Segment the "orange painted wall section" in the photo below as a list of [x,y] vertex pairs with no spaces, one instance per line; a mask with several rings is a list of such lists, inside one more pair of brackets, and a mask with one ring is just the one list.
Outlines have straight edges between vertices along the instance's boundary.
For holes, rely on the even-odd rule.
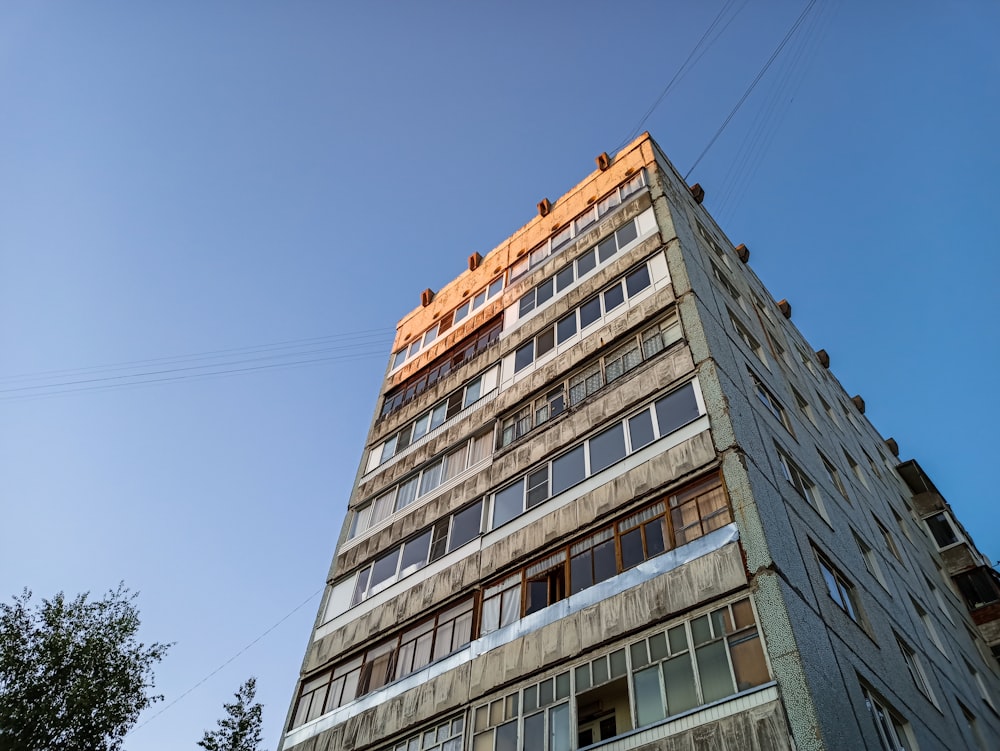
[[[611,191],[640,169],[655,162],[654,145],[648,133],[644,133],[618,153],[613,159],[610,168],[603,172],[596,170],[583,181],[553,202],[551,212],[545,217],[538,216],[485,256],[476,271],[466,271],[438,291],[430,305],[417,308],[399,321],[392,351],[396,351],[420,336],[445,314],[456,308],[472,295],[483,288],[517,261]],[[523,294],[526,288],[520,281],[505,289],[499,297],[474,314],[457,330],[432,345],[394,375],[393,381],[401,380],[429,362]]]

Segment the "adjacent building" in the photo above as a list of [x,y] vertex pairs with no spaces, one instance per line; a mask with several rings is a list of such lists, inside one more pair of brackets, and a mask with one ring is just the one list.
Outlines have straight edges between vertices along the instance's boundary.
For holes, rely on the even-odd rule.
[[650,136],[643,135],[555,201],[541,200],[534,219],[440,290],[422,292],[421,305],[401,321],[280,748],[307,751],[530,751],[704,749],[740,751],[1000,749],[996,646],[1000,639],[1000,589],[994,572],[917,462],[899,462],[895,441],[883,439],[829,370],[829,357],[809,344],[791,321],[791,305],[774,300],[748,265],[749,249],[732,244],[701,205],[702,189],[687,186]]

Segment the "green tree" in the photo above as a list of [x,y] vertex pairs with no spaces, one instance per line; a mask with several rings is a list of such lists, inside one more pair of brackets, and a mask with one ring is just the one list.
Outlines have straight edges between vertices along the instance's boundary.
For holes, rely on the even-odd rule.
[[206,731],[202,740],[197,744],[208,751],[259,751],[263,739],[261,730],[262,724],[262,705],[255,701],[256,681],[252,676],[235,693],[235,703],[224,703],[226,717],[217,721],[218,729],[210,732]]
[[32,593],[26,589],[10,603],[0,603],[0,751],[114,751],[122,747],[122,740],[142,711],[163,697],[147,693],[154,686],[152,667],[164,657],[169,645],[155,643],[147,647],[136,639],[140,623],[134,595],[121,583],[99,600],[90,600],[88,592],[68,600],[62,592],[36,605],[31,602]]

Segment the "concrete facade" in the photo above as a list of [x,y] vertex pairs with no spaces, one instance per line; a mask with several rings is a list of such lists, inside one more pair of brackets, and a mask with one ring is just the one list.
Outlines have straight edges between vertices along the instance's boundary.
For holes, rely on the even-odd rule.
[[1000,636],[984,559],[919,467],[899,459],[863,415],[864,401],[847,395],[828,368],[830,358],[813,350],[747,264],[749,250],[731,244],[649,136],[644,134],[557,201],[540,201],[537,217],[440,291],[425,290],[419,307],[401,321],[321,605],[280,748],[307,751],[571,751],[577,749],[991,749],[1000,747],[998,666],[990,648]]

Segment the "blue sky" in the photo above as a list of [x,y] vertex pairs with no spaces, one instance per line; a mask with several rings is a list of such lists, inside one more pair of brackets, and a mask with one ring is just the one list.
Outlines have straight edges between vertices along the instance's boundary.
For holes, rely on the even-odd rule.
[[[537,200],[558,197],[592,170],[594,155],[622,144],[723,7],[721,32],[643,125],[685,174],[807,2],[673,4],[638,0],[625,6],[602,3],[4,3],[0,10],[0,493],[0,595],[107,590],[121,580],[140,593],[144,639],[177,642],[156,673],[165,700],[126,741],[128,751],[192,748],[243,679],[255,674],[265,710],[268,749],[276,747],[361,452],[397,319],[461,271],[470,252],[486,253],[532,217]],[[793,302],[794,320],[814,345],[831,353],[833,370],[850,394],[863,394],[871,422],[925,468],[992,560],[1000,559],[1000,534],[990,473],[999,411],[994,373],[999,365],[995,208],[1000,198],[998,6],[988,2],[877,4],[818,2],[736,117],[689,177],[707,190],[706,205],[734,241],[751,247],[751,266],[775,294]],[[305,601],[305,605],[189,694],[154,716]]]

